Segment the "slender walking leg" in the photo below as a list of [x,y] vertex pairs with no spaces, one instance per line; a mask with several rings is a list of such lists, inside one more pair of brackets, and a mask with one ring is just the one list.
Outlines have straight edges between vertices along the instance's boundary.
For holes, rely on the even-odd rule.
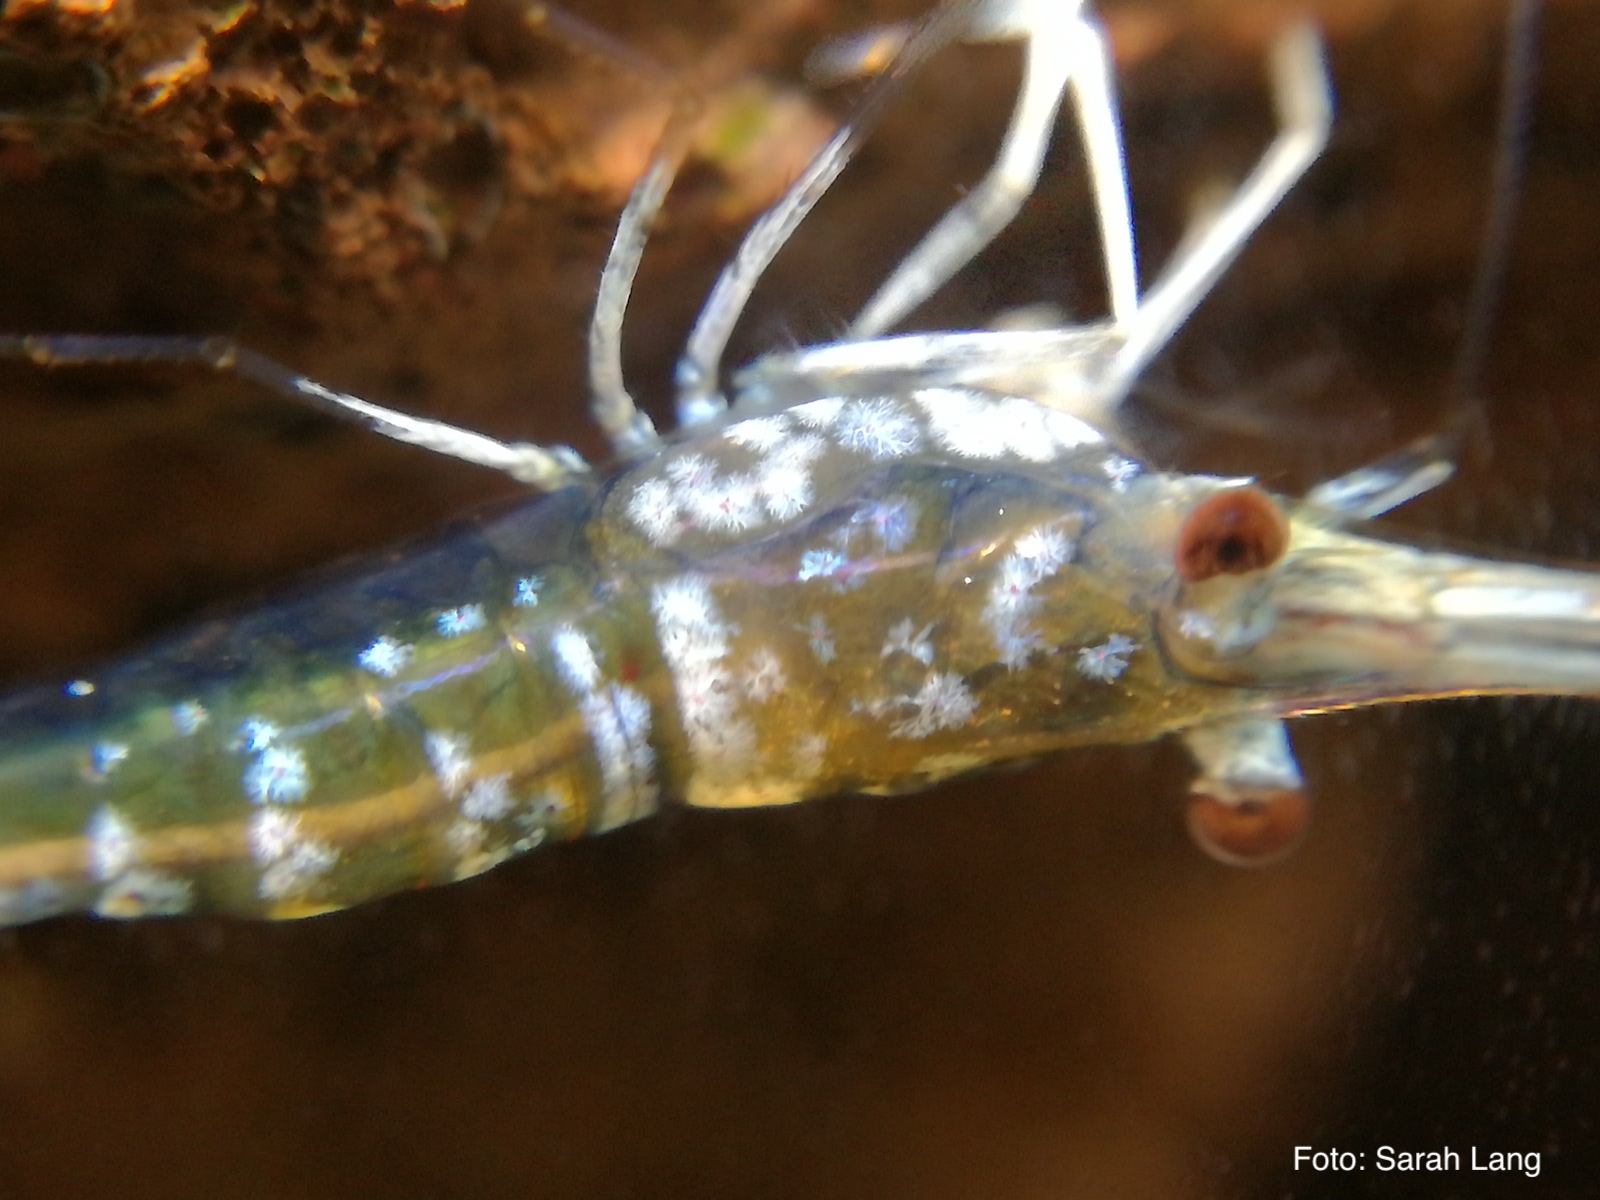
[[945,4],[908,40],[887,71],[878,77],[848,120],[811,161],[785,195],[756,222],[717,281],[695,325],[677,370],[679,422],[686,427],[708,420],[726,408],[719,381],[722,354],[759,277],[843,169],[883,108],[911,73],[936,51],[963,35],[972,25],[973,5],[957,2]]
[[0,358],[26,359],[42,366],[141,364],[195,365],[248,380],[280,395],[360,425],[389,438],[505,473],[521,482],[550,491],[586,477],[590,469],[578,453],[567,446],[546,447],[524,442],[506,442],[440,421],[416,417],[319,384],[264,355],[237,344],[232,338],[215,336],[31,335],[0,335]]
[[1134,244],[1124,156],[1107,49],[1099,27],[1081,12],[1081,5],[1038,0],[992,0],[982,10],[971,40],[1023,39],[1026,43],[1024,73],[1014,113],[993,166],[979,183],[911,251],[863,309],[849,330],[853,338],[877,338],[938,290],[1014,219],[1021,206],[1035,190],[1064,92],[1070,84],[1084,142],[1099,222],[1113,315],[1119,322],[1132,318],[1138,302]]
[[1187,244],[1164,269],[1125,327],[1126,339],[1104,379],[1104,396],[1120,398],[1153,355],[1165,346],[1278,202],[1323,151],[1332,125],[1332,98],[1322,41],[1314,27],[1305,22],[1292,27],[1272,49],[1271,66],[1280,131],[1252,172],[1226,205],[1186,240]]

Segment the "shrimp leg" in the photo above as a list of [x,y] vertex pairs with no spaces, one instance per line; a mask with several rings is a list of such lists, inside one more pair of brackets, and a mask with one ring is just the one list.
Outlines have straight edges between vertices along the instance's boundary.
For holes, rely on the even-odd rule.
[[[1090,162],[1103,230],[1120,220],[1122,234],[1103,233],[1113,309],[1110,319],[1055,328],[933,332],[833,343],[763,357],[734,377],[741,394],[757,403],[776,404],[804,394],[904,390],[933,385],[978,387],[1009,394],[1026,394],[1102,428],[1114,427],[1114,413],[1138,374],[1167,343],[1277,203],[1322,151],[1332,123],[1331,91],[1320,38],[1310,24],[1293,27],[1273,48],[1272,77],[1280,131],[1248,178],[1220,210],[1191,231],[1175,256],[1141,300],[1133,289],[1133,233],[1118,199],[1123,172],[1113,98],[1087,81],[1093,57],[1087,49],[1056,46],[1054,54],[1067,57],[1081,111],[1097,104],[1100,116],[1084,119],[1086,127],[1098,123],[1112,140],[1101,149],[1090,131]],[[946,255],[938,228],[912,255]],[[964,253],[975,252],[983,243],[970,225],[971,242],[952,233],[950,246]],[[1025,140],[1015,119],[1007,140]],[[1114,147],[1116,166],[1106,165]]]
[[601,276],[589,330],[588,365],[592,413],[620,457],[659,446],[660,438],[651,419],[638,409],[623,377],[621,337],[627,306],[651,226],[687,154],[698,107],[686,96],[678,97],[646,173],[635,186],[623,211]]
[[[97,335],[0,335],[0,359],[25,359],[42,366],[141,364],[195,365],[242,378],[276,393],[396,440],[501,472],[540,490],[557,490],[591,475],[590,466],[571,447],[504,441],[445,422],[413,416],[325,386],[225,336]],[[614,340],[638,256],[626,262],[624,234],[620,233],[602,284],[591,340],[592,413],[618,455],[628,455],[656,444],[655,429],[620,385],[620,353],[611,350],[605,338]],[[581,19],[545,3],[530,3],[522,19],[530,30],[631,73],[665,78],[668,72]],[[662,167],[661,156],[629,208],[636,216],[623,227],[637,231],[648,223],[661,199],[650,191],[655,178],[662,194],[686,146],[687,123],[676,116],[663,145],[674,149],[678,157]],[[607,370],[608,355],[617,365]]]
[[1271,68],[1280,132],[1244,183],[1220,211],[1185,239],[1186,245],[1165,268],[1130,322],[1124,323],[1125,340],[1102,381],[1103,401],[1115,405],[1150,358],[1164,347],[1260,225],[1324,149],[1332,126],[1332,99],[1321,39],[1313,26],[1303,23],[1291,27],[1272,49]]
[[322,385],[266,356],[221,336],[99,335],[4,335],[0,335],[0,358],[25,359],[44,367],[131,364],[197,365],[242,378],[281,395],[390,438],[457,459],[504,472],[520,482],[545,490],[556,490],[589,475],[589,467],[576,451],[566,446],[547,447],[527,442],[506,442],[445,422],[413,416]]
[[714,418],[728,406],[719,384],[721,361],[730,336],[759,278],[792,234],[845,167],[881,111],[911,73],[935,53],[973,27],[974,5],[958,1],[942,5],[907,41],[837,133],[819,151],[783,197],[752,226],[714,286],[698,318],[677,368],[678,415],[681,426],[690,427]]
[[853,322],[849,335],[855,339],[875,338],[900,321],[947,282],[1011,222],[1036,187],[1063,94],[1070,85],[1085,146],[1101,235],[1112,313],[1119,322],[1133,321],[1138,305],[1137,276],[1125,160],[1105,38],[1097,23],[1082,12],[1082,3],[1064,4],[1041,0],[995,0],[983,7],[970,40],[1025,40],[1024,74],[1014,113],[993,166],[901,262]]

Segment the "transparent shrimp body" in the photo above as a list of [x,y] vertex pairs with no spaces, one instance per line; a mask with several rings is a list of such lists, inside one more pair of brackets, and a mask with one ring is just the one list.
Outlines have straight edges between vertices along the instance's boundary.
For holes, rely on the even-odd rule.
[[[904,791],[968,769],[1073,746],[1182,735],[1199,768],[1190,823],[1222,856],[1255,861],[1292,843],[1305,791],[1281,719],[1314,709],[1485,691],[1600,692],[1600,576],[1426,553],[1364,535],[1355,526],[1448,476],[1440,460],[1405,454],[1283,503],[1242,480],[1150,472],[1107,436],[1126,389],[1321,148],[1331,113],[1318,38],[1298,27],[1280,42],[1272,71],[1284,130],[1231,202],[1203,223],[1141,296],[1104,37],[1078,4],[991,0],[947,5],[911,34],[860,110],[749,235],[707,303],[680,370],[680,431],[664,441],[628,398],[619,369],[623,312],[647,229],[687,143],[679,120],[629,205],[601,283],[590,343],[595,412],[624,465],[597,477],[568,449],[505,443],[348,397],[220,339],[1,338],[0,350],[42,362],[193,361],[237,373],[387,435],[503,471],[554,493],[251,615],[202,627],[88,678],[0,706],[0,924],[84,909],[120,917],[207,909],[274,917],[306,916],[406,888],[466,877],[544,842],[614,829],[673,801],[715,807],[786,803],[839,791]],[[737,374],[731,412],[719,389],[722,347],[757,277],[834,177],[902,75],[955,38],[1021,38],[1027,49],[1022,95],[995,169],[892,274],[844,341],[768,358]],[[1031,189],[1058,104],[1072,91],[1088,151],[1113,307],[1107,320],[1052,330],[885,334],[1000,230]]]
[[974,767],[1078,744],[1143,739],[1235,701],[1238,690],[1185,682],[1158,650],[1155,618],[1174,574],[1170,550],[1129,540],[1147,519],[1224,482],[1146,476],[1083,421],[1018,399],[932,388],[906,399],[829,397],[677,442],[594,489],[572,487],[240,618],[216,621],[69,685],[13,698],[0,714],[0,916],[13,923],[81,909],[118,917],[206,909],[275,917],[309,915],[409,887],[461,879],[544,842],[593,834],[648,816],[664,799],[717,807],[782,803],[848,790],[907,790]]
[[467,877],[542,842],[597,833],[651,814],[663,798],[716,807],[790,802],[845,790],[904,790],[989,763],[1087,742],[1143,739],[1236,693],[1203,684],[1191,702],[1154,642],[1156,608],[1172,577],[1171,554],[1129,543],[1130,514],[1203,485],[1145,475],[1081,420],[1017,400],[936,388],[906,399],[822,399],[673,444],[595,489],[574,488],[456,530],[435,543],[241,618],[215,622],[68,686],[14,698],[0,717],[0,789],[7,799],[0,853],[0,914],[12,923],[85,908],[116,917],[201,909],[283,917],[326,911],[399,889]]

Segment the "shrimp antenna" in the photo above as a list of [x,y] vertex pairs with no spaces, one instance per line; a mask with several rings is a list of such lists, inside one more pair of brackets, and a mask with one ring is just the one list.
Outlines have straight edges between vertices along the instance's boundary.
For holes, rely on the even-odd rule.
[[1478,263],[1467,304],[1461,344],[1456,364],[1454,391],[1476,408],[1481,405],[1482,376],[1492,336],[1492,327],[1504,289],[1518,208],[1525,183],[1534,93],[1534,73],[1538,39],[1540,0],[1512,0],[1507,17],[1506,63],[1501,82],[1496,133],[1497,154],[1493,163],[1489,201]]
[[1482,380],[1491,343],[1493,324],[1502,298],[1520,199],[1525,183],[1531,123],[1540,0],[1512,0],[1508,10],[1505,67],[1502,74],[1489,201],[1450,391],[1464,401],[1463,408],[1445,429],[1423,437],[1370,464],[1316,486],[1306,497],[1307,501],[1349,516],[1368,518],[1390,511],[1450,479],[1468,427],[1480,423],[1484,404]]

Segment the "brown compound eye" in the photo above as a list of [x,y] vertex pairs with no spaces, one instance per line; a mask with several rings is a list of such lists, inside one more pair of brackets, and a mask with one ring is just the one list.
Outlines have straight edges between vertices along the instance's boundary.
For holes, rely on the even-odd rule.
[[1243,574],[1272,565],[1282,557],[1288,545],[1288,525],[1280,506],[1266,493],[1252,486],[1219,492],[1202,502],[1189,514],[1178,535],[1175,558],[1179,578],[1192,584],[1224,574]]
[[1201,791],[1190,793],[1185,820],[1195,842],[1213,859],[1231,866],[1267,866],[1283,859],[1303,841],[1311,821],[1311,801],[1303,789],[1258,787],[1236,789],[1226,798]]

